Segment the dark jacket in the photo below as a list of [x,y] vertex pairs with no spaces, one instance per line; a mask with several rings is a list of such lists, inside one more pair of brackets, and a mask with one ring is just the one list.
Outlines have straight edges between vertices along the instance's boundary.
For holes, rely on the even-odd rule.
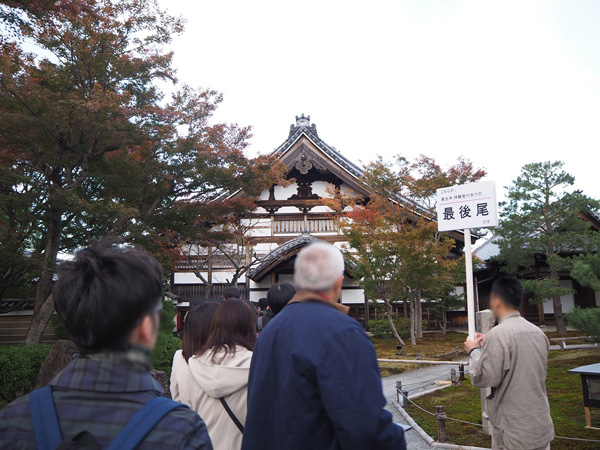
[[272,311],[268,309],[264,311],[262,316],[258,318],[257,324],[257,328],[259,332],[263,330],[270,321],[275,317]]
[[[392,415],[384,409],[386,401],[383,395],[380,374],[373,345],[357,321],[336,310],[332,305],[318,301],[308,301],[301,303],[290,303],[274,318],[260,336],[254,351],[249,378],[248,412],[242,450],[303,450],[308,449],[331,450],[360,450],[406,449],[403,429],[392,422]],[[271,432],[265,433],[266,426]],[[270,395],[264,395],[266,389]]]
[[[90,431],[100,448],[107,448],[137,411],[145,404],[162,393],[162,387],[150,374],[150,355],[139,348],[126,353],[101,355],[97,358],[79,358],[71,362],[51,383],[55,403],[63,438],[67,439],[82,431]],[[164,417],[139,445],[144,449],[191,449],[212,450],[212,445],[205,424],[197,414],[190,409],[181,407],[174,410]],[[0,449],[36,449],[35,438],[29,408],[29,394],[13,402],[0,412]]]

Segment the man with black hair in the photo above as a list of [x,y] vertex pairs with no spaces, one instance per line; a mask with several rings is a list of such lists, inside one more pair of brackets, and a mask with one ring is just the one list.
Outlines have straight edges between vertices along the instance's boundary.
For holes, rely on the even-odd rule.
[[266,326],[277,314],[281,312],[286,305],[292,300],[296,292],[295,287],[290,283],[281,282],[273,285],[268,291],[267,296],[268,309],[265,310],[263,315],[258,320],[258,332],[262,331]]
[[163,387],[150,375],[151,363],[150,353],[155,345],[159,326],[159,314],[162,307],[163,280],[161,267],[155,259],[140,251],[104,250],[89,248],[78,253],[74,260],[62,263],[58,270],[58,280],[54,286],[53,297],[58,316],[81,353],[49,385],[17,400],[0,412],[0,448],[43,449],[70,448],[71,445],[90,448],[118,448],[187,449],[211,450],[212,446],[205,424],[197,414],[185,406],[162,397]]
[[494,281],[490,294],[490,307],[499,323],[486,336],[478,334],[475,340],[466,339],[465,346],[471,358],[469,370],[473,386],[483,388],[491,388],[491,393],[486,400],[486,410],[492,425],[492,446],[494,450],[543,450],[551,448],[549,444],[554,438],[554,429],[550,413],[545,384],[547,372],[547,361],[549,345],[548,339],[540,329],[523,318],[519,312],[523,297],[523,284],[514,277],[500,277]]
[[238,287],[234,286],[228,286],[223,293],[223,300],[225,301],[231,299],[243,300],[245,302],[251,307],[253,312],[258,316],[258,313],[255,306],[247,299],[242,299],[242,291]]
[[224,300],[233,299],[242,299],[242,293],[240,289],[238,287],[234,286],[228,286],[223,292],[223,298]]
[[260,298],[258,302],[259,312],[262,313],[267,310],[268,306],[268,299],[265,297],[261,298]]

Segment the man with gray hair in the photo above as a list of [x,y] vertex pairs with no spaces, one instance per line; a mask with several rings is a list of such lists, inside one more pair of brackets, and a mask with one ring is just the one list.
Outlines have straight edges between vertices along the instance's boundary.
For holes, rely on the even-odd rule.
[[337,450],[371,450],[406,449],[403,429],[392,422],[392,415],[384,409],[386,402],[382,392],[380,373],[373,346],[358,322],[346,316],[347,308],[339,304],[344,276],[344,261],[340,250],[322,241],[316,241],[303,249],[296,257],[294,277],[297,293],[290,303],[274,318],[260,336],[254,350],[248,388],[248,411],[242,450],[298,450],[302,449]]

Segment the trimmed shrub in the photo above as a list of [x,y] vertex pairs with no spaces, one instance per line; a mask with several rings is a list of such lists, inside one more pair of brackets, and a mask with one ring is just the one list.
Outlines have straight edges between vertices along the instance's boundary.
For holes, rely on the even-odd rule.
[[173,302],[168,300],[163,303],[163,308],[160,319],[160,328],[156,344],[152,356],[154,369],[164,371],[167,375],[168,379],[170,379],[173,357],[176,351],[181,349],[181,339],[173,335],[174,325],[174,320],[176,313],[176,308]]
[[596,343],[600,344],[600,307],[590,308],[585,308],[575,307],[565,315],[570,326],[588,335],[592,336]]
[[9,402],[33,390],[38,373],[42,364],[52,347],[52,344],[44,344],[34,345],[22,344],[15,346],[0,346],[0,397]]
[[177,337],[173,336],[172,332],[168,333],[161,331],[158,336],[156,345],[152,354],[153,363],[154,369],[164,371],[170,380],[173,357],[177,350],[181,349],[181,340]]
[[[375,338],[391,338],[393,335],[388,319],[378,319],[369,321],[369,329]],[[410,337],[410,318],[395,316],[394,321],[395,325],[400,337],[404,339]],[[427,328],[427,321],[423,320],[423,329]]]

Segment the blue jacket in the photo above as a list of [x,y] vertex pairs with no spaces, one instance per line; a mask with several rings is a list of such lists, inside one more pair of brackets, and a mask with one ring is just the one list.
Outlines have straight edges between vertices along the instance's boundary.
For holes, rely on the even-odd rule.
[[270,323],[261,334],[254,351],[249,378],[248,411],[242,450],[303,450],[307,449],[330,450],[371,450],[406,449],[404,431],[392,421],[392,415],[384,409],[385,403],[379,370],[373,345],[357,321],[336,310],[333,306],[319,300],[289,304]]

